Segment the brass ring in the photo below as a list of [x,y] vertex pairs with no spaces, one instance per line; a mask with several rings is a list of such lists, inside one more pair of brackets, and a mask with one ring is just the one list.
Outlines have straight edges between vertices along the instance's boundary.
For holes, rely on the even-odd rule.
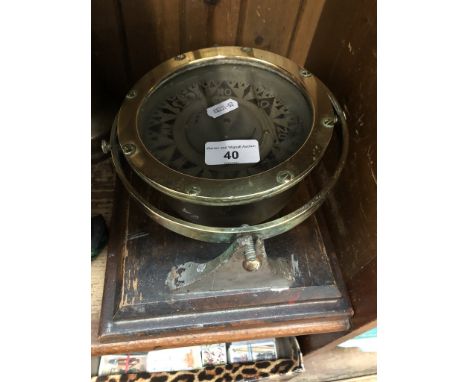
[[[181,60],[170,59],[162,63],[143,76],[132,88],[136,94],[134,98],[124,100],[119,111],[117,122],[117,134],[119,143],[123,146],[130,144],[135,145],[135,151],[125,158],[133,170],[139,174],[141,178],[153,188],[173,199],[205,206],[232,206],[253,203],[279,195],[298,184],[320,161],[332,136],[332,130],[322,121],[330,120],[334,117],[326,86],[315,75],[304,76],[299,73],[305,70],[289,59],[268,51],[252,48],[246,52],[239,47],[218,47],[202,49],[185,53],[185,59]],[[273,167],[252,175],[222,180],[191,176],[171,167],[157,159],[149,150],[141,136],[139,128],[139,117],[149,97],[163,85],[176,78],[181,73],[203,67],[209,67],[220,63],[230,63],[257,68],[273,73],[292,84],[302,94],[312,111],[311,130],[302,145],[287,159]],[[295,176],[286,182],[277,182],[277,174],[284,171],[292,172]],[[201,191],[195,194],[186,192],[192,185],[195,180]],[[308,155],[313,150],[315,155]]]
[[235,240],[240,235],[252,235],[259,238],[265,239],[273,237],[288,231],[304,221],[314,213],[324,201],[328,194],[334,186],[340,175],[345,164],[348,152],[349,138],[348,128],[346,118],[342,109],[333,95],[330,92],[328,95],[337,114],[340,120],[341,133],[342,137],[342,149],[337,166],[333,174],[327,183],[314,197],[301,207],[290,213],[284,216],[268,222],[256,225],[244,227],[215,227],[196,224],[172,216],[155,208],[138,193],[128,180],[125,175],[119,159],[119,145],[116,139],[116,124],[114,123],[111,134],[111,147],[112,159],[118,176],[131,197],[135,199],[143,208],[150,218],[167,229],[187,237],[206,242],[229,243]]

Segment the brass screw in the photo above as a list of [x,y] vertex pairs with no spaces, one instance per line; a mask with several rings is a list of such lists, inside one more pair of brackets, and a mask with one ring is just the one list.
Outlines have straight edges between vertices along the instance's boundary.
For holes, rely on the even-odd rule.
[[201,189],[197,186],[193,186],[195,185],[188,187],[186,191],[187,194],[192,196],[199,195],[201,193]]
[[244,269],[250,272],[256,271],[260,268],[261,264],[261,263],[258,259],[254,258],[256,259],[247,259],[243,261],[243,265]]
[[305,69],[301,69],[300,72],[299,72],[301,76],[306,78],[307,77],[311,77],[312,75],[313,74],[309,71]]
[[291,181],[294,177],[293,173],[291,171],[285,170],[286,171],[282,171],[277,174],[277,178],[276,178],[278,183],[283,184]]
[[127,99],[132,99],[136,97],[137,95],[137,94],[136,90],[132,90],[134,89],[130,90],[126,96]]
[[175,55],[175,60],[179,60],[178,61],[182,60],[186,58],[185,54],[180,54],[176,56]]
[[[261,266],[261,261],[258,259],[254,242],[253,237],[249,235],[250,236],[244,236],[239,238],[239,245],[243,247],[245,260],[243,261],[243,265],[244,269],[250,272],[258,270]],[[248,225],[242,225],[242,227],[248,227]]]
[[135,152],[136,148],[135,145],[131,144],[125,144],[123,145],[122,146],[122,152],[127,156],[131,155]]
[[338,117],[336,115],[332,117],[326,117],[322,119],[322,123],[325,127],[329,128],[333,128],[334,126],[338,121]]
[[111,151],[111,145],[107,141],[103,139],[101,142],[101,149],[105,155]]

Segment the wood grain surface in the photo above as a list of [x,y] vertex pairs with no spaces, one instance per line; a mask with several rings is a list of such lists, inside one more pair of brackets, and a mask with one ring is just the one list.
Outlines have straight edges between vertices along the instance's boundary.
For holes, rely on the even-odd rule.
[[356,381],[370,381],[374,380],[377,373],[377,353],[373,352],[364,352],[357,348],[346,348],[336,347],[325,352],[317,353],[307,358],[304,362],[306,373],[300,375],[292,379],[291,382],[319,382],[356,380],[354,378],[364,378]]
[[292,36],[287,56],[292,60],[300,65],[304,65],[309,51],[309,49],[315,36],[316,29],[319,21],[325,0],[303,0],[300,7],[293,35]]
[[193,333],[187,334],[164,336],[142,338],[137,340],[123,341],[118,341],[106,343],[99,342],[94,332],[92,336],[91,353],[93,356],[106,354],[113,354],[154,350],[162,348],[167,348],[206,344],[225,342],[231,342],[252,339],[256,339],[278,337],[285,337],[308,333],[321,333],[344,330],[349,325],[348,320],[339,319],[335,320],[323,320],[312,322],[294,322],[290,323],[286,326],[283,324],[271,324],[260,326],[247,327],[236,329],[202,330]]
[[92,82],[102,82],[106,86],[108,91],[116,96],[117,99],[121,99],[131,85],[130,78],[130,70],[128,65],[127,46],[123,32],[120,8],[115,0],[100,0],[96,1],[91,1],[91,30]]
[[325,0],[219,0],[215,1],[195,0],[100,0],[92,2],[92,33],[93,39],[92,50],[93,74],[103,79],[114,92],[117,99],[122,99],[131,86],[148,71],[162,62],[182,52],[213,46],[233,45],[254,47],[268,50],[292,58],[298,65],[304,65]]
[[[361,0],[353,2],[334,0],[329,0],[324,7],[306,63],[306,67],[319,77],[333,92],[347,113],[350,133],[350,139],[348,160],[340,179],[324,205],[327,220],[346,281],[350,280],[376,257],[377,241],[377,126],[376,25],[376,0]],[[332,172],[332,166],[324,166],[318,178],[326,179]]]
[[[92,215],[96,215],[101,214],[104,218],[108,227],[111,219],[113,204],[115,174],[110,158],[91,166],[91,182],[92,186],[91,193],[91,211]],[[93,342],[97,336],[102,300],[104,284],[104,279],[107,257],[107,246],[95,259],[91,261],[91,342]]]
[[[345,2],[338,0],[330,0],[325,3],[306,62],[306,67],[319,76],[335,94],[347,113],[350,132],[350,142],[348,162],[337,185],[322,208],[326,218],[331,236],[334,243],[355,313],[351,321],[351,330],[345,333],[303,337],[300,344],[311,357],[314,351],[322,352],[335,346],[347,338],[351,338],[377,325],[377,146],[377,69],[376,65],[377,57],[376,35],[377,21],[377,0],[362,0],[351,2]],[[324,166],[319,173],[318,178],[326,179],[331,172],[331,167]]]
[[286,1],[280,0],[247,0],[245,6],[243,25],[239,37],[243,45],[254,47],[271,51],[286,56],[288,53],[289,46],[296,26],[296,21],[299,15],[301,0],[290,0]]

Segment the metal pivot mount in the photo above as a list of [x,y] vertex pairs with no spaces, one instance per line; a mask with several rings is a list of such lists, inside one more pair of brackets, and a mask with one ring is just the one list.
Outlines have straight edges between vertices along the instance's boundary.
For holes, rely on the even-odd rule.
[[202,279],[208,274],[214,271],[227,262],[235,255],[242,254],[245,258],[243,265],[244,269],[249,272],[258,270],[266,259],[266,254],[263,240],[259,238],[254,239],[253,235],[241,235],[220,255],[213,259],[205,263],[188,262],[173,267],[167,276],[166,283],[170,290],[175,290],[186,287]]

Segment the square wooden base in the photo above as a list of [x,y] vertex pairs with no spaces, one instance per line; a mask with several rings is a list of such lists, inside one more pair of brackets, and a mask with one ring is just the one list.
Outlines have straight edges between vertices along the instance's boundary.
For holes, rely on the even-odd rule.
[[166,284],[166,278],[172,267],[188,261],[203,262],[213,259],[224,251],[228,245],[201,242],[178,235],[152,222],[121,188],[118,181],[113,220],[111,226],[103,301],[101,313],[99,340],[102,344],[116,345],[131,341],[142,341],[139,349],[159,347],[182,346],[198,343],[221,342],[251,338],[271,337],[346,330],[352,311],[326,230],[318,215],[313,216],[297,227],[282,235],[265,241],[267,261],[258,272],[248,272],[242,268],[242,257],[235,256],[226,264],[202,280],[182,290],[171,291]]

